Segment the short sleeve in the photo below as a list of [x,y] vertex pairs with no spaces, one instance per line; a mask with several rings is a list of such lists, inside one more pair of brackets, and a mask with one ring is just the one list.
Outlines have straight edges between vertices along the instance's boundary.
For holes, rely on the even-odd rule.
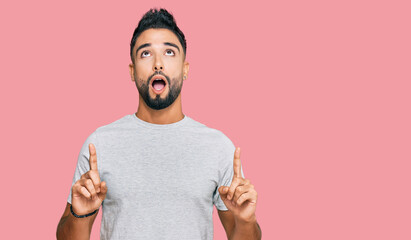
[[[71,185],[69,195],[67,199],[67,202],[71,204],[72,198],[72,186],[80,179],[83,174],[90,170],[89,159],[90,154],[89,153],[89,148],[88,146],[91,142],[96,147],[96,151],[98,149],[96,141],[96,132],[93,132],[93,133],[89,135],[85,142],[83,144],[79,153],[77,163]],[[98,150],[97,153],[98,155]]]
[[[215,205],[218,210],[224,211],[228,210],[220,196],[218,190],[221,186],[230,186],[233,178],[234,173],[233,164],[235,148],[234,144],[227,138],[229,142],[229,143],[226,148],[222,150],[222,158],[219,163],[219,178],[218,185],[215,191],[214,190],[213,203]],[[244,175],[242,167],[241,168],[241,174],[244,179]]]

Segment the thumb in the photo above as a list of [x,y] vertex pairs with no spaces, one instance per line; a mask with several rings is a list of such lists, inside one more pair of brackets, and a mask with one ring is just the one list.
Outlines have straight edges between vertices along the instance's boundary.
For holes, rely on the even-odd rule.
[[101,189],[100,193],[98,193],[99,198],[103,200],[105,199],[107,191],[108,191],[108,189],[105,181],[101,182]]
[[226,186],[220,186],[218,190],[221,197],[221,198],[225,200],[227,196],[228,190],[229,188]]

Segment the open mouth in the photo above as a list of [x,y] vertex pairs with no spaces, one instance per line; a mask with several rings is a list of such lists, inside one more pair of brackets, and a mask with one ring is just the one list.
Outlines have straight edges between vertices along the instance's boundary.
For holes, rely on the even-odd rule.
[[156,75],[155,77],[154,75],[151,81],[151,87],[153,91],[157,94],[161,94],[165,89],[167,84],[165,77],[161,75]]
[[156,79],[152,82],[152,86],[155,90],[160,91],[164,88],[166,84],[164,80],[162,79]]

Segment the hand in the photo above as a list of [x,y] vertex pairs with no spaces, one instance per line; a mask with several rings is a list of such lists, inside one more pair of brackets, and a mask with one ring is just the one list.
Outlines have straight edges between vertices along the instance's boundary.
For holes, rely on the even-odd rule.
[[82,215],[90,213],[99,208],[106,196],[107,190],[106,182],[100,182],[100,179],[97,167],[97,161],[96,150],[94,145],[90,143],[89,146],[90,159],[89,157],[90,170],[81,176],[81,178],[73,185],[72,190],[72,207],[74,212],[78,215]]
[[256,221],[255,213],[256,209],[257,197],[257,193],[253,186],[248,179],[244,179],[241,174],[240,148],[237,148],[234,154],[234,175],[230,186],[221,186],[218,190],[221,198],[226,206],[233,214],[236,221],[249,222]]

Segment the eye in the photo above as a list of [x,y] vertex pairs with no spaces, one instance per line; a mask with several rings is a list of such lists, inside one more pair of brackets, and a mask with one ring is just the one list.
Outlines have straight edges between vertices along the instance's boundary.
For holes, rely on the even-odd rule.
[[141,57],[145,57],[148,56],[144,54],[146,53],[150,53],[148,51],[144,51],[141,53]]
[[170,49],[169,49],[167,50],[166,51],[167,55],[169,53],[173,54],[168,56],[172,56],[175,55],[174,51]]

